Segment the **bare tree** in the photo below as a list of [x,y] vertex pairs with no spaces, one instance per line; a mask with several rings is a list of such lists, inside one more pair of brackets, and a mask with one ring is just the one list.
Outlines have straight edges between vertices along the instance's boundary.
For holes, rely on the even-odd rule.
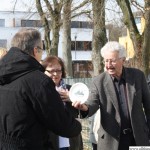
[[150,67],[149,69],[150,65],[150,2],[149,0],[145,0],[145,26],[144,35],[143,40],[144,38],[143,45],[143,52],[142,50],[143,54],[143,68],[145,69],[143,69],[145,73],[146,77],[150,72]]
[[109,40],[112,41],[119,41],[119,37],[124,36],[127,34],[126,28],[125,25],[117,25],[120,23],[116,24],[118,23],[113,24],[115,23],[110,23],[112,24],[108,24],[107,23],[106,28],[109,32]]
[[[63,57],[66,67],[67,77],[71,77],[73,76],[72,69],[72,63],[71,46],[71,19],[74,17],[87,13],[88,12],[84,10],[84,12],[81,8],[90,2],[90,0],[85,0],[80,3],[75,7],[74,7],[72,2],[74,1],[72,0],[64,0],[63,11],[63,16],[62,20],[63,24],[62,29],[63,29],[62,46]],[[74,13],[74,12],[78,10],[78,12]],[[80,8],[80,12],[79,10]]]
[[107,40],[106,36],[105,19],[105,0],[100,0],[102,1],[96,0],[92,0],[93,17],[93,32],[92,49],[92,60],[94,71],[94,76],[98,75],[102,70],[103,72],[103,68],[102,59],[100,54],[100,50],[104,44],[105,44]]
[[67,77],[71,77],[73,76],[72,71],[72,63],[71,48],[71,8],[72,0],[65,0],[65,2],[63,8],[63,28],[62,43],[63,61],[64,60],[66,68],[66,71]]
[[52,6],[50,2],[51,1],[45,0],[44,1],[47,7],[49,15],[50,15],[51,27],[52,35],[51,48],[50,46],[51,55],[55,55],[58,56],[58,48],[59,38],[59,34],[61,23],[60,25],[61,17],[61,13],[63,4],[63,0],[62,0],[58,2],[57,0],[53,0],[53,8]]
[[147,39],[149,39],[150,38],[149,29],[149,11],[149,0],[145,0],[145,7],[148,9],[145,12],[145,18],[146,20],[147,18],[144,32],[141,36],[137,28],[134,17],[133,13],[131,9],[131,5],[129,1],[130,0],[123,0],[125,1],[119,0],[117,0],[118,4],[120,7],[123,13],[124,20],[123,20],[125,25],[126,25],[129,31],[130,37],[132,41],[135,53],[134,61],[133,66],[139,68],[144,71],[146,75],[149,73],[149,57],[148,52],[149,54],[149,49],[148,44],[149,46]]
[[50,44],[51,46],[50,37],[50,33],[51,29],[50,28],[49,23],[45,15],[46,15],[43,11],[43,9],[42,9],[40,0],[36,0],[36,7],[40,15],[44,29],[44,39],[45,43],[44,41],[45,47],[46,51],[47,49],[47,54],[50,54]]
[[[46,38],[45,36],[46,42],[44,42],[48,44],[46,45],[50,47],[47,49],[51,49],[47,52],[51,52],[49,54],[58,56],[58,48],[59,38],[59,34],[61,23],[60,24],[61,20],[61,13],[63,5],[63,0],[59,1],[59,2],[56,0],[48,1],[50,0],[44,0],[45,4],[45,7],[42,7],[41,2],[41,0],[36,0],[36,6],[41,18],[42,18],[42,21],[44,21],[44,25],[45,25],[44,27],[46,35],[45,33]],[[49,46],[50,37],[49,35],[49,40],[47,39],[48,37],[47,33],[48,34],[50,34],[50,30],[51,28],[52,35],[52,39],[50,43],[50,45]]]

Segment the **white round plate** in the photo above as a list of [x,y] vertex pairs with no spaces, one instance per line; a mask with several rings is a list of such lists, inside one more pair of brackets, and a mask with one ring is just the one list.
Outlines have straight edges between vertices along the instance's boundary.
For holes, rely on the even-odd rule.
[[72,102],[76,101],[80,101],[82,105],[88,98],[89,94],[89,90],[87,86],[83,83],[76,83],[74,84],[73,84],[69,91],[69,95],[70,99]]

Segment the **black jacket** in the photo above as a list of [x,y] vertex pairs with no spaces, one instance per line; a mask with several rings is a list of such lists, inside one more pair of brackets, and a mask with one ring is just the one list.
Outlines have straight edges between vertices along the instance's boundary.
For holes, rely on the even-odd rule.
[[[83,150],[83,148],[82,135],[80,134],[77,136],[69,138],[69,141],[70,145],[69,150]],[[59,150],[59,135],[54,134],[53,132],[49,132],[49,146],[50,148],[48,149],[53,150]],[[74,108],[72,105],[72,102],[71,101],[67,101],[66,103],[65,101],[65,107],[68,111],[72,112],[70,113],[75,117],[73,118],[78,118],[79,116],[79,110]],[[71,86],[71,85],[66,84],[66,89],[70,90]]]
[[9,51],[0,62],[0,149],[5,150],[47,150],[47,144],[48,130],[52,131],[56,134],[67,137],[72,137],[77,135],[81,132],[81,127],[80,123],[76,121],[64,107],[63,103],[59,95],[55,89],[55,86],[53,82],[50,78],[43,74],[44,69],[33,57],[25,53],[17,48],[11,48]]

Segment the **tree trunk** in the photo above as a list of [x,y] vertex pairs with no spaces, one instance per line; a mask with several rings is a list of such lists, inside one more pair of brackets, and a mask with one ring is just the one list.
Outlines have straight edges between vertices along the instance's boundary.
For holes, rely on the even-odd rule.
[[106,36],[105,19],[105,0],[100,0],[102,1],[97,0],[93,0],[92,2],[93,12],[93,32],[92,49],[92,61],[93,65],[94,73],[93,75],[95,76],[99,74],[99,73],[103,71],[103,69],[102,58],[100,54],[100,50],[106,42],[107,40]]
[[145,17],[144,15],[145,19],[145,23],[144,34],[143,51],[143,63],[145,75],[146,75],[147,77],[150,72],[150,67],[149,69],[150,65],[150,2],[149,0],[145,0]]
[[62,44],[63,59],[65,63],[66,69],[66,73],[67,77],[71,77],[73,76],[72,69],[72,63],[71,48],[71,6],[72,0],[66,0],[63,8],[63,29]]
[[142,42],[142,37],[139,32],[137,28],[133,14],[131,9],[129,0],[117,0],[118,4],[120,7],[123,13],[123,19],[124,23],[127,27],[129,31],[130,37],[132,41],[135,53],[134,61],[133,59],[132,61],[134,62],[132,62],[134,66],[135,67],[140,69],[143,70],[142,65],[142,46],[143,40]]
[[47,52],[48,56],[50,53],[50,31],[51,31],[47,18],[46,18],[42,8],[40,0],[36,0],[36,7],[40,16],[44,29],[44,38],[45,48]]
[[52,38],[50,52],[51,50],[51,55],[59,56],[58,55],[58,50],[59,38],[60,24],[61,14],[56,14],[53,16],[52,29]]
[[[53,0],[53,3],[52,2],[48,0],[44,0],[44,1],[46,4],[46,6],[48,10],[49,15],[48,15],[50,18],[51,23],[52,37],[51,45],[50,50],[50,55],[53,55],[58,56],[58,50],[59,38],[59,34],[61,23],[60,24],[61,18],[61,12],[63,4],[63,0],[59,1],[59,2],[55,0]],[[53,4],[53,6],[51,5]]]

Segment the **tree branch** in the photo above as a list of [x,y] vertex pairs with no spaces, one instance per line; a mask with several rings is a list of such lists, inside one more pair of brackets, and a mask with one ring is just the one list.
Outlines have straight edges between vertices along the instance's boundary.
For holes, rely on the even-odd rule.
[[15,3],[13,9],[13,13],[14,13],[17,2],[17,0],[15,0]]
[[44,1],[46,4],[49,12],[52,17],[53,15],[53,9],[49,1],[48,0],[44,0]]
[[73,12],[84,6],[92,0],[84,0],[84,1],[74,8],[72,9],[72,13]]
[[75,14],[70,17],[73,18],[74,18],[83,14],[88,14],[88,16],[91,12],[91,10],[85,10],[87,11],[83,11]]
[[135,7],[143,12],[144,8],[145,7],[143,7],[135,0],[131,0],[131,4]]

